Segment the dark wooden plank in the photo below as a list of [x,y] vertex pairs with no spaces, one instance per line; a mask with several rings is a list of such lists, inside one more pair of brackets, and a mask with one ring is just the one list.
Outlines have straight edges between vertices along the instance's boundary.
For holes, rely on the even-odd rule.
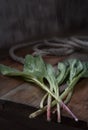
[[42,91],[41,90],[39,87],[32,84],[27,83],[23,83],[25,84],[20,85],[17,87],[9,91],[9,92],[2,96],[0,98],[1,99],[7,100],[19,103],[30,105],[35,107],[39,107],[39,104],[43,95],[44,95],[44,92]]
[[8,77],[4,77],[0,76],[0,98],[3,94],[4,95],[13,89],[17,87],[21,84],[23,83],[23,81],[19,79],[16,78],[16,79]]

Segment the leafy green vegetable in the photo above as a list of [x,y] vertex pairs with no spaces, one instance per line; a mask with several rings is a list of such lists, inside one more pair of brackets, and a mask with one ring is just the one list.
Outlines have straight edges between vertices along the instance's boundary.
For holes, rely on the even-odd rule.
[[[36,84],[43,89],[46,93],[42,99],[41,100],[40,104],[40,108],[39,110],[35,112],[30,115],[30,118],[32,118],[42,113],[47,109],[47,120],[50,121],[51,119],[51,107],[52,107],[56,106],[57,114],[58,115],[57,117],[59,123],[61,121],[60,116],[60,107],[61,107],[66,110],[69,114],[71,114],[73,118],[77,121],[78,120],[76,117],[65,104],[69,102],[71,99],[74,89],[75,86],[80,79],[81,78],[88,77],[88,63],[86,62],[82,62],[79,60],[75,59],[71,59],[63,62],[59,62],[57,67],[57,71],[56,72],[52,65],[49,64],[44,62],[41,56],[37,56],[33,57],[32,55],[27,55],[25,58],[24,66],[23,71],[18,70],[4,65],[0,64],[0,73],[4,74],[2,75],[13,76],[19,76],[23,79],[28,82],[32,82]],[[60,88],[62,84],[67,84],[67,86],[61,94],[60,92]],[[44,106],[44,103],[47,98],[47,104],[48,105]]]

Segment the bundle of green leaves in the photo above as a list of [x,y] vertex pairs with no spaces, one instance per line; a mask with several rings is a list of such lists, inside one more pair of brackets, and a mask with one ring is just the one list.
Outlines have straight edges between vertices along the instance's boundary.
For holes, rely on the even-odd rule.
[[[75,120],[76,121],[78,121],[78,119],[71,111],[67,106],[66,104],[69,102],[72,96],[75,85],[76,85],[80,78],[84,78],[88,77],[88,63],[86,62],[81,62],[80,60],[76,59],[71,59],[63,62],[59,62],[56,70],[51,64],[45,63],[41,56],[37,56],[33,57],[32,55],[28,55],[25,57],[25,61],[23,71],[22,71],[0,64],[0,73],[4,75],[11,76],[19,76],[24,80],[28,82],[31,82],[35,84],[40,87],[46,92],[44,96],[41,100],[39,109],[33,113],[28,116],[31,118],[33,118],[41,114],[47,110],[47,120],[50,121],[51,119],[51,114],[52,108],[56,106],[57,116],[57,121],[60,122],[61,122],[61,114],[60,109],[62,108],[70,114]],[[60,90],[60,89],[63,83],[64,84],[67,86],[61,94]],[[47,104],[46,102],[47,100]]]

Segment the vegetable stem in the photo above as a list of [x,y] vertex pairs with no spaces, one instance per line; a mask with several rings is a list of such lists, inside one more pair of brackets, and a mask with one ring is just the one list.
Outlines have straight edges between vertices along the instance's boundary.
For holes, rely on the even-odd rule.
[[50,121],[51,119],[51,99],[52,101],[51,97],[52,98],[50,94],[48,95],[47,104],[47,121]]

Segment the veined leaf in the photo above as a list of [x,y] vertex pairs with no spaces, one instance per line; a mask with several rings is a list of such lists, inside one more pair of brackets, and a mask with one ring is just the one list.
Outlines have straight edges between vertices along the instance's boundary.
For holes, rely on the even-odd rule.
[[69,69],[70,71],[69,67],[68,62],[59,62],[58,65],[58,73],[56,77],[58,85],[61,85],[63,82],[67,77],[69,73]]
[[25,72],[25,73],[33,75],[33,77],[34,77],[39,80],[41,80],[42,83],[43,81],[44,76],[45,78],[46,72],[46,65],[41,57],[42,56],[38,56],[34,57],[31,55],[27,55],[25,58],[24,68],[23,72]]
[[45,77],[48,81],[51,87],[52,86],[54,85],[54,87],[56,83],[55,72],[52,66],[53,65],[47,64],[46,65],[46,77]]
[[70,73],[69,80],[72,81],[74,77],[75,78],[77,76],[83,71],[84,67],[81,61],[77,59],[72,59],[70,60],[69,61],[70,69]]

